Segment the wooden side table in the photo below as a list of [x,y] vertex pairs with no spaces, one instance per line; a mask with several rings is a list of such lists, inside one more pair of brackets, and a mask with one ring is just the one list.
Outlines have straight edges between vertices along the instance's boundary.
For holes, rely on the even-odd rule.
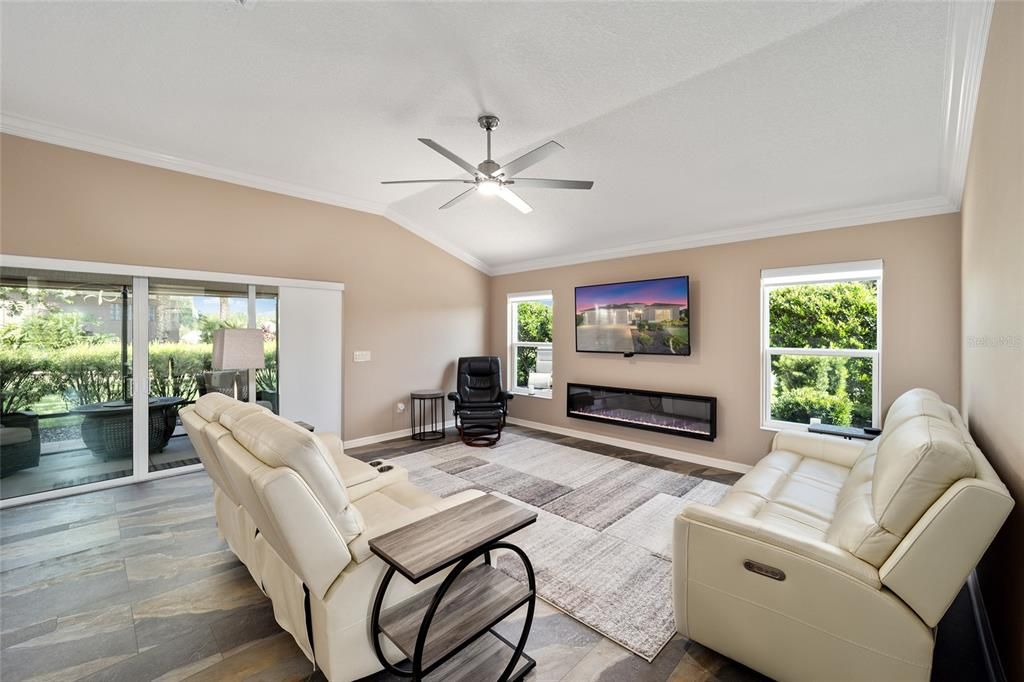
[[[389,565],[375,598],[371,619],[371,635],[376,654],[386,671],[418,681],[427,676],[445,681],[500,682],[521,680],[536,664],[524,651],[535,609],[536,591],[533,567],[523,550],[501,539],[536,521],[537,513],[490,495],[485,495],[370,540],[369,549]],[[453,565],[453,569],[435,590],[426,590],[398,604],[382,609],[384,596],[396,572],[415,584]],[[510,550],[518,555],[524,566],[529,584],[523,585],[492,566],[490,555],[494,550]],[[493,630],[497,624],[523,605],[529,605],[519,642],[514,644]],[[410,659],[406,667],[390,663],[383,654],[380,638],[383,634]],[[470,566],[483,556],[484,563]]]
[[439,390],[423,390],[410,393],[411,438],[417,440],[438,440],[445,438],[445,429],[444,425],[445,415],[445,394]]

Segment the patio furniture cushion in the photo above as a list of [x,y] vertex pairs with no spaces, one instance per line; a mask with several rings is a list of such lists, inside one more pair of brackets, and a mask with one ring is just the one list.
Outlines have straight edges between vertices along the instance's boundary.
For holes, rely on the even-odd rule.
[[4,446],[15,445],[30,442],[33,437],[31,429],[19,427],[7,427],[0,425],[0,446]]

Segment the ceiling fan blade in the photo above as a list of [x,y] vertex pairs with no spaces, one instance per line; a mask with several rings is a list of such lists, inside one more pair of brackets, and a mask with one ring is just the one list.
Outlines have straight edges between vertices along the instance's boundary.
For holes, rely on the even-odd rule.
[[502,174],[508,177],[512,177],[517,173],[533,165],[546,158],[557,151],[564,149],[560,144],[554,141],[550,141],[537,148],[519,157],[508,163],[491,173],[492,178]]
[[497,195],[520,211],[525,214],[532,212],[532,207],[519,196],[506,187],[502,187],[498,192]]
[[446,209],[458,203],[467,197],[476,190],[475,186],[456,196],[438,208],[441,209]]
[[547,188],[588,190],[592,188],[594,184],[593,181],[585,181],[550,179],[526,178],[515,178],[508,181],[508,184],[514,184],[518,187],[528,187]]
[[413,180],[391,181],[382,181],[381,184],[389,185],[390,184],[401,184],[424,183],[450,183],[454,182],[459,183],[473,183],[469,180],[453,179],[423,179],[421,180]]
[[477,168],[449,150],[432,140],[424,138],[418,138],[418,140],[462,168],[474,176],[480,174]]

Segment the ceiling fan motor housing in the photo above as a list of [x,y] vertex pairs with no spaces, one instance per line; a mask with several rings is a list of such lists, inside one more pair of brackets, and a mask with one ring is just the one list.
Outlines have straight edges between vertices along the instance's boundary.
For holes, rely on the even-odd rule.
[[498,117],[494,115],[489,115],[485,114],[478,117],[478,122],[481,128],[488,130],[493,130],[499,125],[500,121]]
[[486,176],[490,177],[492,173],[500,168],[500,164],[490,159],[481,162],[477,167],[480,172]]

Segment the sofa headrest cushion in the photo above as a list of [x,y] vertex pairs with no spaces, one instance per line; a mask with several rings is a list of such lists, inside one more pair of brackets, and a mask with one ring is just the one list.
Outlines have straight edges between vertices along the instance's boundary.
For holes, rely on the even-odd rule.
[[364,531],[366,526],[358,509],[351,505],[339,472],[326,447],[309,431],[264,409],[260,409],[240,416],[231,426],[231,434],[239,444],[268,467],[288,467],[297,473],[333,520],[347,543]]
[[223,411],[241,403],[226,395],[219,393],[208,393],[196,399],[195,406],[195,411],[198,416],[209,422],[218,421],[220,416]]
[[917,416],[929,416],[947,421],[951,421],[950,409],[935,392],[927,389],[917,388],[908,391],[901,395],[891,404],[884,421],[883,439],[886,432],[894,430],[910,419]]
[[963,442],[960,430],[947,420],[926,416],[915,416],[889,432],[884,440],[880,439],[872,484],[872,506],[877,525],[903,538],[934,502],[955,482],[975,475],[975,465],[971,454]]
[[272,414],[265,408],[259,405],[248,403],[233,401],[233,405],[222,411],[219,416],[218,420],[220,424],[230,431],[234,431],[234,426],[242,419],[251,414],[261,413]]

